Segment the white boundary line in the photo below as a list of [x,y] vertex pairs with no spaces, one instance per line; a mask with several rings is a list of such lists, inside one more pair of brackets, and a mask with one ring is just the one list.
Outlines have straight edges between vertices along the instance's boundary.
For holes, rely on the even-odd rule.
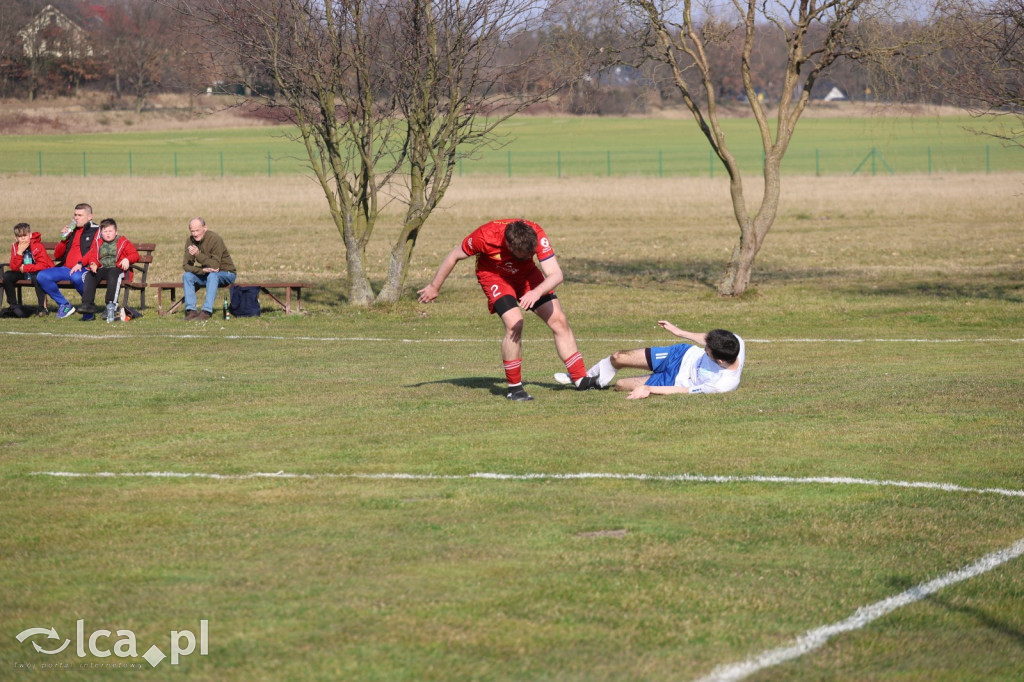
[[[441,343],[497,343],[500,338],[426,338],[420,339],[373,337],[252,335],[188,334],[131,334],[118,332],[107,334],[63,333],[55,332],[27,332],[3,330],[0,335],[21,336],[37,336],[58,338],[107,340],[113,338],[143,339],[148,338],[190,339],[195,338],[208,339],[287,341],[346,342],[418,344]],[[866,338],[862,339],[840,338],[812,338],[744,339],[747,343],[760,344],[796,344],[833,343],[840,344],[885,343],[953,344],[964,343],[1024,343],[1024,338],[1008,338],[990,337],[979,338],[926,339],[922,338]],[[647,343],[658,342],[650,338],[599,338],[579,337],[579,340],[591,343]],[[524,339],[524,342],[547,343],[549,339]]]
[[[1009,497],[1024,497],[1024,490],[997,488],[977,488],[945,483],[866,479],[845,477],[711,476],[695,474],[663,475],[595,473],[546,474],[542,473],[510,474],[481,472],[459,475],[393,473],[310,474],[258,472],[246,474],[225,474],[194,472],[103,472],[90,473],[43,471],[29,475],[71,478],[140,478],[236,480],[259,479],[307,480],[316,479],[421,480],[425,481],[478,480],[521,481],[544,480],[587,480],[604,479],[638,481],[711,483],[766,483],[852,485],[922,489],[975,494],[992,494]],[[1024,537],[1010,546],[991,553],[972,563],[938,578],[921,583],[902,592],[858,609],[846,619],[810,630],[797,637],[793,644],[764,651],[738,663],[720,665],[696,682],[734,682],[760,671],[798,658],[823,646],[834,636],[860,629],[898,609],[915,603],[944,588],[981,575],[1024,554]]]
[[718,666],[707,676],[701,678],[696,682],[733,682],[765,669],[795,659],[821,647],[833,636],[862,628],[874,621],[902,607],[915,603],[948,586],[976,577],[1024,554],[1024,538],[1012,545],[987,555],[975,562],[936,579],[919,584],[903,592],[858,609],[853,615],[841,621],[808,631],[798,637],[794,644],[765,651],[740,663]]
[[480,472],[458,475],[393,473],[329,473],[313,474],[277,472],[257,472],[245,474],[226,474],[199,472],[84,472],[38,471],[28,475],[74,478],[190,478],[224,480],[240,480],[262,478],[291,479],[369,479],[392,480],[462,480],[477,479],[518,481],[541,480],[586,480],[601,479],[669,482],[718,483],[768,483],[850,485],[911,488],[980,494],[992,494],[1010,497],[1024,497],[1024,489],[977,488],[945,483],[836,477],[797,477],[756,475],[731,476],[689,474],[661,475],[626,473],[622,474],[585,472],[573,473],[537,473],[515,474]]

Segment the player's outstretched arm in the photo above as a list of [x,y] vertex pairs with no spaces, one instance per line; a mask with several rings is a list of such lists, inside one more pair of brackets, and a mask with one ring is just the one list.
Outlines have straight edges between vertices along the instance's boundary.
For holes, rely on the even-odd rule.
[[653,386],[641,385],[633,389],[627,397],[627,399],[644,399],[651,395],[661,395],[688,394],[690,391],[688,387],[682,386]]
[[696,333],[682,330],[668,321],[662,320],[657,324],[674,335],[692,341],[701,346],[706,346],[706,333]]
[[439,291],[444,282],[459,261],[469,257],[462,249],[460,244],[454,248],[445,258],[431,282],[425,287],[417,292],[419,294],[418,301],[422,303],[432,302],[438,297]]

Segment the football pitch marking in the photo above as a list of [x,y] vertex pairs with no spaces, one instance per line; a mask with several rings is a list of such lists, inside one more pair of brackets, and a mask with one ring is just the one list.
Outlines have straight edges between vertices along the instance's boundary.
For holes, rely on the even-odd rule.
[[[501,481],[566,480],[611,480],[708,483],[762,483],[872,486],[935,490],[946,492],[1024,497],[1024,489],[978,488],[937,482],[867,479],[847,477],[814,477],[709,475],[689,474],[667,475],[593,473],[546,474],[542,473],[512,474],[480,472],[460,475],[391,473],[309,474],[278,472],[257,472],[245,474],[226,474],[195,472],[100,472],[90,473],[43,471],[29,475],[69,478],[132,478],[238,480],[257,479],[309,480],[320,479],[354,479],[432,481],[484,480]],[[898,609],[915,603],[945,588],[981,575],[1024,555],[1024,538],[1009,546],[986,555],[974,562],[934,579],[916,585],[900,593],[859,608],[848,618],[810,630],[798,636],[793,644],[766,650],[738,663],[720,665],[695,682],[735,682],[760,671],[801,657],[822,647],[834,636],[860,629]]]
[[[106,340],[113,338],[127,338],[138,339],[153,338],[186,339],[200,338],[204,339],[329,342],[421,344],[439,343],[444,344],[481,343],[494,344],[497,337],[479,338],[425,338],[419,339],[376,337],[302,336],[263,335],[259,334],[241,335],[236,334],[226,335],[190,333],[176,334],[136,334],[117,332],[106,334],[67,333],[55,332],[27,332],[4,330],[0,334],[14,336],[36,336],[57,338]],[[918,338],[798,338],[761,339],[744,337],[745,343],[760,344],[813,344],[817,343],[854,344],[877,343],[951,344],[966,343],[1024,343],[1024,338],[1000,338],[996,337],[935,339]],[[578,337],[578,341],[590,343],[657,343],[650,338],[614,338]],[[523,339],[523,343],[550,343],[550,339]]]
[[746,476],[685,474],[663,475],[624,473],[536,473],[516,474],[479,472],[467,474],[349,473],[328,473],[312,474],[277,472],[257,472],[245,474],[225,474],[200,472],[76,472],[41,471],[29,475],[74,478],[191,478],[221,480],[240,480],[262,478],[293,479],[368,479],[391,480],[463,480],[478,479],[519,481],[542,480],[574,480],[599,479],[664,482],[723,483],[775,483],[841,485],[858,485],[878,487],[898,487],[981,494],[992,494],[1011,497],[1024,497],[1024,489],[977,488],[945,483],[839,477],[802,477],[751,475]]
[[1024,554],[1024,538],[1012,545],[987,555],[975,562],[938,578],[916,585],[903,592],[858,609],[853,615],[841,621],[810,630],[799,636],[794,644],[765,651],[739,663],[718,666],[707,676],[701,678],[696,682],[730,682],[741,679],[760,671],[800,657],[823,646],[833,636],[862,628],[874,621],[898,609],[921,600],[948,586],[976,577]]

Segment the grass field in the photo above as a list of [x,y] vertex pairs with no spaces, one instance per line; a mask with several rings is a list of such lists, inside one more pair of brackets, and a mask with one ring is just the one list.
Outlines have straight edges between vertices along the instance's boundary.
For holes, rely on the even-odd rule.
[[[711,156],[709,146],[691,119],[650,119],[603,117],[517,117],[501,127],[506,146],[482,151],[458,165],[459,175],[578,177],[711,177],[724,175],[723,165]],[[214,130],[66,135],[0,136],[0,173],[73,176],[109,175],[130,176],[278,176],[302,172],[308,164],[303,146],[289,139],[285,127]],[[975,134],[973,130],[999,131],[998,124],[962,116],[876,116],[807,118],[801,121],[782,168],[788,175],[812,175],[970,173],[1024,171],[1024,150]],[[723,124],[731,149],[745,173],[757,175],[763,164],[760,138],[752,119],[724,119]]]
[[[732,301],[713,294],[736,234],[722,179],[468,179],[457,182],[419,240],[406,298],[390,310],[357,311],[343,305],[343,251],[311,181],[300,178],[3,178],[6,223],[26,220],[51,239],[79,200],[88,200],[133,240],[158,242],[153,280],[177,277],[188,217],[200,213],[228,242],[242,275],[297,277],[315,282],[305,315],[184,323],[179,315],[114,325],[53,319],[0,320],[7,361],[0,377],[0,493],[1,677],[18,679],[19,666],[63,665],[104,676],[105,666],[136,664],[152,679],[261,680],[589,680],[788,679],[1018,680],[1024,672],[1024,469],[1021,457],[1024,308],[1021,174],[789,178],[780,216],[758,261],[752,292]],[[654,322],[667,318],[688,329],[731,328],[748,342],[743,384],[731,395],[626,401],[620,392],[567,392],[550,378],[562,368],[542,324],[526,320],[523,376],[534,403],[504,401],[496,320],[488,318],[470,264],[459,265],[434,305],[420,306],[412,297],[459,238],[487,218],[520,213],[546,226],[568,279],[558,290],[588,364],[615,350],[668,342]],[[151,646],[187,649],[186,630],[197,637],[208,622],[208,648],[153,666],[141,657]],[[134,658],[90,654],[88,639],[97,629],[96,649],[113,651],[130,630],[138,642]],[[370,254],[371,269],[383,274],[386,238]],[[15,638],[27,629],[52,627],[60,636]],[[394,211],[379,228],[385,236],[398,230]],[[904,606],[878,610],[902,593]]]

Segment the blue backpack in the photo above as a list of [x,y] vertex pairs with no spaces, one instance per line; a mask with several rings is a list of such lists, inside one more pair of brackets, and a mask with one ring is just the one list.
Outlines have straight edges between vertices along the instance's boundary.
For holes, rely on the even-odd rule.
[[230,314],[236,317],[249,317],[260,316],[260,306],[258,297],[260,292],[260,288],[255,286],[232,286],[231,293]]

